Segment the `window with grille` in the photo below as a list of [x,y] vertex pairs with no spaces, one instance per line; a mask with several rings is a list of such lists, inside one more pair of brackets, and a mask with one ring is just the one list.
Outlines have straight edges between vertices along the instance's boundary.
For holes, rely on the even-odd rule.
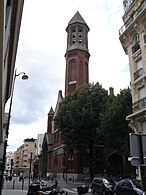
[[134,80],[135,80],[142,76],[143,74],[143,70],[142,59],[141,59],[137,61],[136,64],[136,72],[134,72]]
[[133,54],[140,49],[140,42],[138,33],[134,36],[132,50],[132,54]]

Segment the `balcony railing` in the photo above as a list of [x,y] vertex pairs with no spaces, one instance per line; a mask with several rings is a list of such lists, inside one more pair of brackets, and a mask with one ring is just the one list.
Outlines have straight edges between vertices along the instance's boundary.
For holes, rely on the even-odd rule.
[[129,7],[130,5],[131,7],[131,4],[136,0],[131,0],[130,2],[126,0],[123,1],[124,10],[126,11]]
[[133,113],[136,112],[137,112],[145,108],[146,108],[146,97],[143,98],[133,104]]
[[121,36],[128,27],[138,16],[146,7],[146,0],[144,0],[142,4],[137,8],[137,11],[136,9],[130,17],[120,29],[119,32],[119,36]]
[[137,70],[134,74],[134,81],[143,75],[143,68],[141,68]]

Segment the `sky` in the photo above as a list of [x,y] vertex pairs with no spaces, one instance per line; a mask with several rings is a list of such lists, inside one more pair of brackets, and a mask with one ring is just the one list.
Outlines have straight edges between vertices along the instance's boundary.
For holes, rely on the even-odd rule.
[[[65,30],[70,20],[78,10],[90,29],[88,36],[88,44],[90,56],[89,63],[89,82],[93,83],[99,82],[103,88],[109,90],[109,87],[113,87],[116,95],[120,90],[128,87],[130,82],[130,78],[128,58],[123,49],[119,40],[119,30],[123,25],[122,17],[124,13],[122,0],[51,0],[25,0],[21,25],[16,63],[17,74],[24,72],[29,76],[29,80],[22,80],[20,76],[16,78],[14,90],[12,109],[8,141],[8,146],[7,151],[14,151],[23,144],[23,140],[27,138],[33,138],[37,139],[38,134],[44,134],[47,130],[47,116],[51,106],[55,109],[58,96],[58,91],[61,90],[64,97],[65,77],[65,66],[66,64],[64,54],[65,56],[67,45],[67,32]],[[7,109],[9,106],[9,101],[7,104]]]

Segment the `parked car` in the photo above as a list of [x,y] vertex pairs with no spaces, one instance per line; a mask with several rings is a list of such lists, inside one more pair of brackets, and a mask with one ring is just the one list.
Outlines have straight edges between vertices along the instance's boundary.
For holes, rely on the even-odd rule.
[[126,179],[119,181],[116,185],[114,189],[113,195],[142,195],[144,194],[142,182],[141,180],[133,179]]
[[107,181],[112,185],[112,189],[113,191],[117,183],[114,179],[115,178],[110,177],[106,177],[104,178],[108,180]]
[[114,180],[111,178],[95,177],[91,183],[91,190],[92,194],[97,193],[95,194],[106,195],[112,195],[113,190],[116,184]]

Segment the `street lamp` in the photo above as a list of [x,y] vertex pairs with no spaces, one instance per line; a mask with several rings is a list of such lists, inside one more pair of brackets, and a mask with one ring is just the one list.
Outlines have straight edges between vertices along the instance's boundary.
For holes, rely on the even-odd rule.
[[10,102],[8,114],[6,129],[4,144],[3,157],[2,167],[1,171],[0,184],[0,195],[1,195],[2,191],[3,177],[5,166],[5,162],[6,152],[8,139],[9,129],[11,114],[12,104],[13,100],[13,96],[15,83],[16,77],[21,75],[22,73],[22,78],[23,80],[27,80],[28,78],[28,76],[24,73],[26,72],[21,72],[18,74],[16,73],[17,69],[16,68],[14,75],[12,83],[11,91]]
[[32,155],[34,154],[31,152],[29,153],[30,157],[28,159],[29,164],[30,162],[29,167],[29,177],[28,188],[30,186],[31,174],[31,170],[33,158]]

